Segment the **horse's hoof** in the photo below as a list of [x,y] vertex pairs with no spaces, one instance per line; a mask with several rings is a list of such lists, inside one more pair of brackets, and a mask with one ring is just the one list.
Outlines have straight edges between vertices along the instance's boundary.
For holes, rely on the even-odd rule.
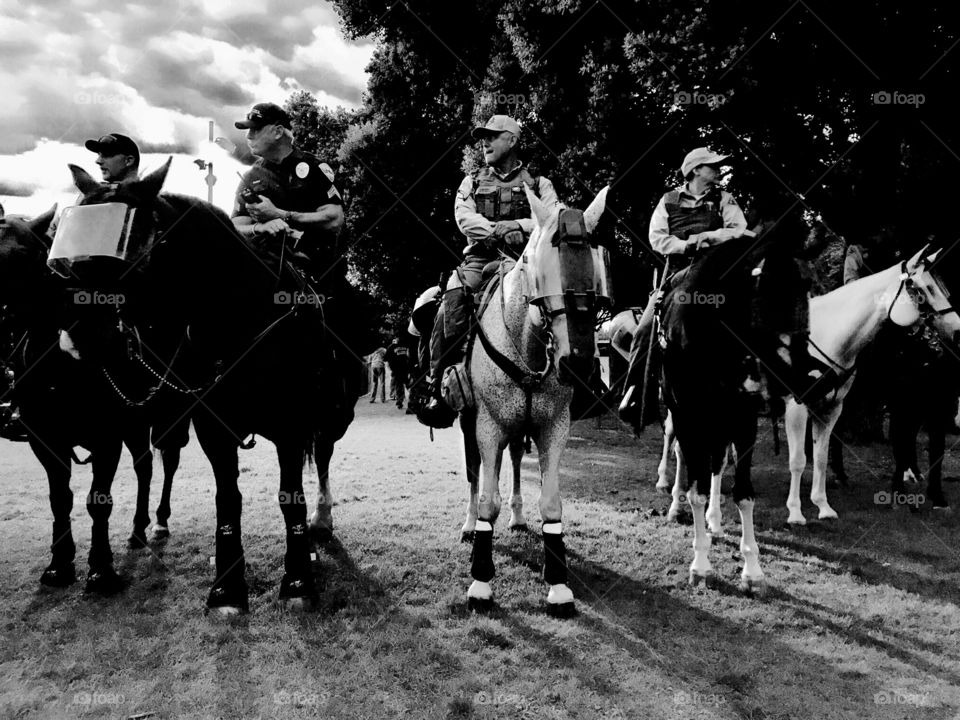
[[59,588],[66,587],[76,582],[76,575],[75,568],[72,562],[67,564],[57,565],[51,564],[45,569],[40,578],[40,583],[46,586]]
[[313,541],[318,544],[325,544],[329,543],[333,540],[334,536],[332,528],[327,526],[312,526],[310,530]]
[[765,578],[762,576],[758,578],[741,577],[739,588],[742,593],[749,596],[758,597],[764,597],[767,592],[767,584]]
[[547,603],[547,612],[549,616],[555,619],[569,619],[575,617],[578,613],[574,602],[560,603]]
[[702,583],[705,587],[710,588],[714,583],[714,575],[711,571],[703,572],[691,569],[689,573],[689,585],[692,587],[696,587]]
[[206,605],[208,609],[222,616],[232,615],[248,612],[249,608],[246,583],[242,581],[230,584],[214,585],[209,594]]
[[107,567],[102,570],[91,570],[87,576],[84,592],[88,594],[95,594],[107,597],[115,594],[119,592],[123,589],[123,581],[112,567]]
[[308,573],[303,575],[295,575],[285,574],[281,582],[278,601],[286,608],[292,610],[303,610],[315,607],[319,596],[312,576]]
[[216,617],[228,618],[238,616],[247,612],[248,611],[244,608],[226,605],[224,606],[208,607],[208,612]]
[[787,521],[788,525],[801,526],[805,526],[807,522],[801,513],[798,512],[797,514],[791,514]]
[[671,506],[668,510],[666,517],[667,522],[673,523],[674,522],[678,522],[680,513],[679,509],[676,509]]
[[818,520],[838,520],[839,518],[837,513],[831,508],[827,510],[821,510],[818,514]]
[[128,538],[127,545],[128,549],[134,550],[145,549],[148,545],[145,529],[135,529]]
[[660,481],[659,479],[655,486],[655,490],[660,493],[665,494],[669,494],[671,490],[671,483],[667,481]]
[[151,533],[151,537],[154,542],[156,542],[170,538],[170,531],[165,525],[155,524],[152,529]]
[[472,543],[474,540],[474,531],[461,531],[461,543]]
[[492,589],[489,583],[480,581],[474,580],[468,590],[468,609],[472,612],[478,612],[482,613],[489,612],[494,606]]

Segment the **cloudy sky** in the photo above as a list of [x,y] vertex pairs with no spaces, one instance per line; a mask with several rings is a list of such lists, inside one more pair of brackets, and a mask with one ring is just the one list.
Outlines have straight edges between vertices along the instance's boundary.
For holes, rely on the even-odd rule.
[[169,154],[175,157],[166,189],[206,197],[204,174],[192,161],[199,157],[214,161],[216,204],[230,206],[240,165],[208,140],[208,121],[215,122],[215,134],[241,145],[244,133],[232,127],[256,101],[283,102],[293,90],[309,89],[323,105],[358,107],[367,81],[364,70],[374,50],[371,43],[344,39],[336,14],[329,2],[294,0],[189,0],[112,3],[95,0],[0,0],[0,175],[0,200],[8,213],[34,214],[75,196],[66,163],[80,164],[99,179],[94,154],[82,148],[83,141],[115,130],[137,139],[142,151],[141,172],[160,166]]

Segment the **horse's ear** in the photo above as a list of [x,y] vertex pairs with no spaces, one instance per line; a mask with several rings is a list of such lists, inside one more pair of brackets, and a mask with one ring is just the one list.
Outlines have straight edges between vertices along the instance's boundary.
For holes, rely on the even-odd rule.
[[72,164],[68,164],[75,185],[84,197],[100,186],[99,184],[87,171],[80,167]]
[[133,190],[139,195],[145,199],[149,200],[155,198],[161,191],[170,167],[172,160],[171,155],[162,166],[155,170],[149,173],[141,179],[130,184]]
[[942,251],[942,248],[941,248],[930,254],[924,258],[924,262],[929,266],[933,264],[936,260]]
[[611,187],[605,186],[597,195],[583,214],[586,228],[588,234],[594,231],[605,209],[607,195]]
[[28,229],[36,236],[41,238],[45,236],[54,217],[57,207],[56,203],[51,209],[27,223]]
[[536,223],[542,228],[546,225],[549,219],[549,212],[543,203],[532,190],[528,184],[524,183],[523,186],[527,196]]
[[930,246],[929,242],[920,249],[906,264],[907,271],[911,273],[915,272],[919,266],[925,262],[924,256]]

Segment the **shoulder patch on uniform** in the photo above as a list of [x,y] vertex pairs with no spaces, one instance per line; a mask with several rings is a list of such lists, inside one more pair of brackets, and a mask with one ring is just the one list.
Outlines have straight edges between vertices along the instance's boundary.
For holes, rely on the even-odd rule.
[[298,178],[302,179],[306,178],[309,174],[310,170],[310,165],[306,162],[299,162],[295,168],[295,172]]
[[335,186],[331,184],[327,192],[329,198],[336,197],[342,199],[341,195]]
[[325,162],[321,162],[318,167],[321,171],[328,179],[332,183],[335,179],[335,174],[331,167]]

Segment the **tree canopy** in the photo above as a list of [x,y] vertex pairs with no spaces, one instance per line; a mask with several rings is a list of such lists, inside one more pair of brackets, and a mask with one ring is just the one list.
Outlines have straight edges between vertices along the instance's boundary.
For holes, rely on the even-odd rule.
[[358,112],[320,111],[304,95],[290,99],[295,115],[306,119],[300,131],[321,154],[338,161],[341,181],[349,190],[350,260],[359,280],[400,316],[421,290],[458,262],[464,242],[453,220],[453,196],[464,172],[479,162],[468,131],[495,111],[510,114],[523,124],[523,159],[554,182],[562,202],[583,208],[605,184],[611,184],[607,233],[623,252],[652,265],[646,226],[659,195],[680,180],[678,168],[686,151],[703,144],[731,155],[730,187],[744,204],[765,200],[805,212],[852,242],[885,229],[907,248],[935,233],[943,242],[956,240],[949,212],[926,200],[960,163],[960,129],[950,115],[960,53],[960,31],[945,0],[908,5],[888,0],[761,2],[757,0],[481,0],[467,4],[441,1],[333,0],[349,36],[377,38],[364,105]]

